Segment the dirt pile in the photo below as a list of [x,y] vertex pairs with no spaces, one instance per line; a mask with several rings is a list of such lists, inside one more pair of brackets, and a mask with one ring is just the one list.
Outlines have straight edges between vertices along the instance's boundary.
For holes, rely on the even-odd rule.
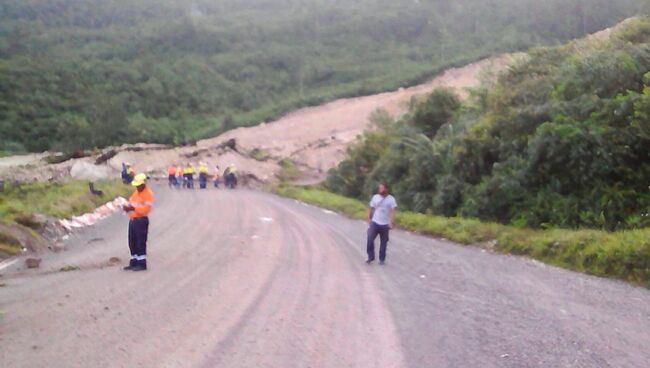
[[490,71],[497,73],[503,70],[511,60],[510,54],[488,59],[459,68],[451,68],[428,83],[408,88],[402,88],[396,91],[361,97],[337,100],[320,106],[306,108],[290,113],[274,122],[247,128],[239,128],[225,133],[215,138],[203,140],[196,143],[200,147],[209,147],[231,139],[236,139],[239,147],[246,152],[255,151],[262,152],[276,160],[287,158],[293,161],[316,181],[321,180],[329,169],[336,166],[344,157],[346,150],[368,126],[371,113],[378,109],[383,109],[395,117],[407,112],[409,102],[413,97],[427,93],[438,87],[452,88],[464,98],[467,96],[467,88],[478,86],[483,75]]
[[49,242],[35,230],[17,223],[2,221],[0,221],[0,259],[27,251],[39,253],[49,248]]

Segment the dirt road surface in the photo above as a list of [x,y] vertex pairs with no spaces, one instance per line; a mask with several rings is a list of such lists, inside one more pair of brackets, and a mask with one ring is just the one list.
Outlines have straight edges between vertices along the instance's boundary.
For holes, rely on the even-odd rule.
[[[392,232],[388,262],[385,266],[365,264],[364,223],[273,195],[245,190],[172,191],[157,186],[157,203],[151,219],[148,272],[132,273],[105,264],[113,255],[128,260],[126,240],[127,219],[122,215],[113,216],[69,238],[66,252],[46,255],[39,270],[15,270],[22,261],[0,272],[0,362],[3,367],[362,367],[650,367],[650,291],[620,282],[592,277],[546,266],[528,259],[501,255],[399,231]],[[79,266],[81,270],[60,272],[64,265]]]

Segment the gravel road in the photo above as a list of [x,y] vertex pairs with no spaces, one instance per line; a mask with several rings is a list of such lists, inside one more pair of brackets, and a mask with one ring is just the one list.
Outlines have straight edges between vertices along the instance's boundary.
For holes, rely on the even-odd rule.
[[[362,367],[650,367],[650,291],[623,283],[588,276],[551,267],[523,258],[500,255],[399,231],[392,232],[387,265],[365,265],[364,223],[306,205],[260,192],[242,190],[172,191],[158,186],[149,244],[149,271],[135,274],[107,264],[109,257],[129,258],[126,243],[127,218],[117,214],[69,238],[66,251],[45,256],[40,270],[17,270],[14,265],[0,272],[0,362],[2,367]],[[79,266],[82,270],[59,272],[64,265]]]

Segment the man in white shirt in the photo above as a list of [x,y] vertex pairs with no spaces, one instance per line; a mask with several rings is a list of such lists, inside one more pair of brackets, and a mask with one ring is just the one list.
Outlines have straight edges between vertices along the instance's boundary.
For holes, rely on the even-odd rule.
[[386,250],[389,239],[389,231],[392,227],[394,222],[395,213],[397,206],[395,198],[389,194],[388,186],[384,182],[378,185],[378,194],[373,195],[369,203],[368,216],[367,250],[368,258],[366,262],[369,264],[375,260],[374,241],[379,234],[380,240],[380,247],[379,256],[380,264],[384,264],[386,256]]

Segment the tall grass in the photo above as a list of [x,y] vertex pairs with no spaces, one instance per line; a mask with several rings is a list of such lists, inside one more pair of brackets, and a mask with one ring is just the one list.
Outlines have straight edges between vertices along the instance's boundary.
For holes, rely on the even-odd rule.
[[[64,183],[37,183],[18,186],[8,186],[0,195],[0,222],[5,226],[21,226],[34,227],[33,214],[40,214],[57,218],[67,218],[91,211],[102,204],[119,196],[126,196],[132,191],[132,187],[124,185],[118,180],[98,182],[94,185],[104,193],[100,196],[90,194],[87,181],[72,181]],[[0,255],[14,255],[20,253],[22,247],[19,241],[9,234],[5,234],[0,231]]]
[[36,213],[57,218],[65,218],[91,211],[102,204],[119,196],[126,196],[132,191],[132,187],[124,185],[118,180],[96,182],[95,187],[104,193],[100,196],[94,195],[90,193],[87,182],[77,180],[64,183],[38,183],[22,185],[18,187],[9,186],[0,195],[0,219],[11,221],[29,216]]

